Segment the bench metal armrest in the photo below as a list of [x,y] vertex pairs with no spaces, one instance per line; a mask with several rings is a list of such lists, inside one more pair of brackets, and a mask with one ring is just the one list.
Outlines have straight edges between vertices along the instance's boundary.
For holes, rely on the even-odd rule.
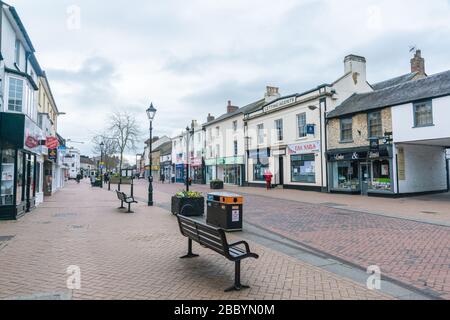
[[243,241],[240,241],[229,245],[229,247],[235,247],[240,245],[244,245],[246,249],[247,253],[251,253],[250,250],[249,244],[247,242]]

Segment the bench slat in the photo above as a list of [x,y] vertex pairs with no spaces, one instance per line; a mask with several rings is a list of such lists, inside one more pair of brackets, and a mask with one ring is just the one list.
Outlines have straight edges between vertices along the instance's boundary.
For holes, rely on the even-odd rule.
[[203,237],[200,234],[199,239],[200,244],[219,252],[223,254],[224,253],[224,249],[221,243],[214,242],[207,238]]

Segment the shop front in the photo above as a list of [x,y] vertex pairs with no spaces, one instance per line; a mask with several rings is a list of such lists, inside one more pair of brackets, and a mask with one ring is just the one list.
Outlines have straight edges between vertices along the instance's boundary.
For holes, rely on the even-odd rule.
[[245,172],[245,164],[244,157],[240,156],[233,157],[229,157],[213,159],[206,160],[206,182],[208,183],[216,179],[222,180],[226,184],[233,185],[242,186],[244,182]]
[[321,141],[310,141],[312,142],[307,142],[292,144],[287,146],[288,159],[289,183],[285,183],[285,188],[293,188],[314,191],[322,191],[322,168],[321,163],[323,158],[321,156]]
[[364,148],[357,148],[329,151],[328,154],[330,179],[329,183],[330,187],[330,192],[349,193],[367,195],[389,195],[394,194],[394,188],[392,146],[380,146],[378,150],[370,150],[370,147]]
[[17,219],[35,208],[36,204],[36,190],[38,170],[37,159],[40,154],[43,137],[42,130],[33,121],[23,114],[0,113],[0,153],[1,157],[0,170],[1,181],[0,204],[0,220],[12,220]]
[[190,169],[190,175],[193,181],[193,183],[198,184],[204,184],[205,182],[205,178],[204,167],[203,158],[195,158],[191,160]]
[[248,151],[249,167],[249,175],[250,173],[249,182],[250,185],[265,185],[265,176],[266,172],[270,171],[270,160],[271,152],[270,148],[263,148],[261,149],[252,150]]
[[185,183],[186,176],[185,175],[186,169],[186,165],[184,164],[176,164],[175,169],[175,179],[176,183]]

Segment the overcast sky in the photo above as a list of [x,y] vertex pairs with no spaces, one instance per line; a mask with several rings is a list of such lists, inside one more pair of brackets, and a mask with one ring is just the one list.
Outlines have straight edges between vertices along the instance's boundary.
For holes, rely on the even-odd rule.
[[208,113],[218,116],[226,111],[227,100],[232,100],[234,105],[244,106],[263,97],[266,85],[279,86],[282,95],[302,92],[323,83],[331,83],[343,74],[343,57],[351,53],[365,56],[368,61],[368,82],[380,81],[409,72],[410,46],[415,45],[421,49],[426,60],[428,75],[450,69],[450,0],[398,0],[394,1],[328,0],[281,0],[277,1],[249,0],[132,0],[128,1],[86,0],[10,0],[9,4],[15,6],[30,35],[42,68],[46,70],[60,111],[68,114],[60,117],[59,131],[65,138],[77,141],[87,141],[85,145],[74,144],[85,154],[91,155],[92,147],[89,143],[94,133],[104,128],[108,113],[126,108],[137,116],[145,135],[148,127],[145,111],[152,101],[158,110],[154,126],[156,135],[175,135],[193,119],[204,122]]

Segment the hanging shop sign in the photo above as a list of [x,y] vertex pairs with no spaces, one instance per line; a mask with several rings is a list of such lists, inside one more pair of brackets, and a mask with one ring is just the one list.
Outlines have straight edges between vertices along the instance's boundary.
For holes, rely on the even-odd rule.
[[301,154],[306,154],[311,153],[320,152],[321,146],[321,145],[320,141],[316,141],[312,142],[302,143],[297,144],[293,144],[288,146],[288,151],[290,155]]
[[56,149],[49,149],[48,154],[48,159],[51,161],[56,162],[58,158],[58,150]]
[[38,153],[40,152],[41,140],[43,139],[43,135],[42,131],[31,119],[26,116],[25,115],[24,122],[24,149],[30,151],[34,153]]
[[55,137],[47,137],[46,142],[46,147],[49,149],[57,149],[59,146],[59,142],[57,138]]

